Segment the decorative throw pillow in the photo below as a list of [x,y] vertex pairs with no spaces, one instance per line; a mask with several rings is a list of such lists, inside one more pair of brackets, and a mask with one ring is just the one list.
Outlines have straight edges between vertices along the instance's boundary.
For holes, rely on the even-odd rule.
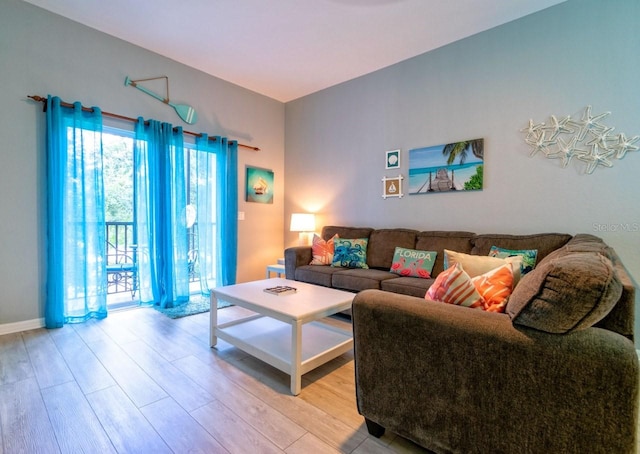
[[362,268],[367,269],[366,256],[368,239],[364,238],[360,239],[350,239],[336,238],[334,241],[334,254],[331,266],[335,267],[358,268]]
[[390,272],[404,276],[426,278],[431,278],[431,274],[436,258],[437,252],[416,250],[399,247],[396,247],[391,267]]
[[505,264],[484,274],[472,278],[463,270],[462,266],[458,263],[438,275],[436,279],[425,295],[425,299],[474,308],[479,308],[489,312],[504,312],[513,287],[513,269],[511,264]]
[[475,277],[499,267],[507,263],[512,264],[514,276],[514,287],[520,277],[520,271],[522,257],[518,256],[503,258],[473,255],[452,251],[445,248],[444,252],[445,254],[444,261],[446,269],[458,263],[460,263],[470,277]]
[[492,246],[488,255],[491,257],[505,258],[517,256],[523,257],[520,269],[521,275],[522,276],[531,271],[535,266],[538,252],[536,249],[526,250],[512,250],[496,247],[498,246]]
[[483,299],[483,310],[490,312],[504,312],[508,299],[512,292],[514,279],[513,270],[511,264],[507,264],[471,279],[476,289]]
[[474,308],[483,308],[483,299],[476,289],[471,279],[460,264],[458,263],[442,272],[438,275],[434,282],[429,288],[425,296],[425,299]]
[[312,242],[312,252],[313,258],[309,265],[331,265],[333,260],[334,254],[334,242],[336,238],[340,238],[337,233],[333,237],[326,241],[324,240],[315,233]]

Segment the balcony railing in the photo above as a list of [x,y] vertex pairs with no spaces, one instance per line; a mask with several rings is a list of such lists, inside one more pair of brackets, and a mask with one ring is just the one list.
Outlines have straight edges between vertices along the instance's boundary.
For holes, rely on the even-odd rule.
[[[107,294],[131,293],[132,300],[138,291],[137,258],[139,253],[133,232],[133,222],[106,222],[107,276]],[[199,276],[197,238],[197,223],[187,230],[188,240],[188,254],[189,282],[198,282]]]

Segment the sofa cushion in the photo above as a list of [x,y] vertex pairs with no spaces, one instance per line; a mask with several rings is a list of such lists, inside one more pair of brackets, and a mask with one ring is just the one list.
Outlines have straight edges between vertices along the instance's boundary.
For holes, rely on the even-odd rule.
[[615,251],[600,238],[590,234],[576,234],[557,254],[580,251],[584,252],[591,251],[600,253],[611,259],[615,271],[623,286],[621,297],[609,314],[594,326],[610,330],[623,335],[632,340],[634,331],[635,294],[636,290],[635,285],[629,276]]
[[438,252],[431,275],[436,276],[444,270],[444,249],[454,250],[465,253],[469,253],[472,248],[471,240],[475,237],[475,233],[460,231],[424,231],[417,234],[415,249],[422,250],[433,251]]
[[612,250],[601,238],[588,234],[577,234],[559,251],[565,250],[569,252],[596,252],[601,254],[612,260]]
[[332,275],[332,287],[334,288],[356,292],[367,289],[380,289],[380,283],[386,280],[394,280],[399,277],[395,274],[385,271],[373,269],[341,269],[341,271]]
[[332,265],[334,254],[334,240],[339,237],[336,233],[330,240],[324,240],[315,233],[312,242],[312,255],[313,257],[309,265]]
[[368,238],[373,230],[372,228],[364,227],[354,227],[332,226],[325,226],[322,230],[321,236],[324,240],[328,240],[337,234],[341,238],[348,238],[352,239],[357,238]]
[[364,238],[358,239],[350,239],[336,238],[334,241],[334,257],[331,266],[335,267],[356,268],[369,268],[366,262],[367,258],[367,247],[368,239]]
[[396,247],[391,267],[389,271],[393,273],[408,277],[415,277],[427,279],[431,279],[431,274],[437,253],[433,251],[425,251]]
[[559,257],[575,252],[591,252],[601,254],[611,260],[613,259],[612,249],[599,238],[589,234],[578,234],[574,237],[562,247],[549,253],[540,263],[541,264],[546,261],[553,260]]
[[433,283],[436,279],[426,279],[411,277],[399,277],[395,279],[388,279],[381,281],[380,286],[381,290],[423,298],[427,290]]
[[478,235],[472,240],[473,244],[471,254],[480,255],[488,255],[492,246],[507,249],[517,250],[524,249],[536,249],[538,252],[537,257],[538,263],[551,252],[563,246],[572,238],[571,235],[555,233],[543,233],[541,234],[519,235],[495,234],[484,234]]
[[622,285],[609,258],[597,252],[577,252],[564,249],[551,255],[544,260],[531,272],[525,276],[514,290],[507,305],[506,311],[511,317],[514,323],[550,333],[565,333],[590,327],[605,317],[615,305],[622,293]]
[[417,231],[406,229],[379,229],[371,232],[369,239],[367,258],[367,263],[370,268],[375,268],[389,271],[394,256],[395,248],[399,247],[411,249],[415,247]]
[[337,272],[344,270],[344,268],[328,266],[305,265],[299,266],[295,269],[294,279],[297,281],[306,282],[312,284],[319,285],[327,287],[331,287],[332,283],[332,275]]

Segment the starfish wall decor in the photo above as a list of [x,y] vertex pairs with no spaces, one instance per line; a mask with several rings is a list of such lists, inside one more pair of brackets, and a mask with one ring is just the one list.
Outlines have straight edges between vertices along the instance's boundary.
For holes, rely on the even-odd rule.
[[536,124],[531,118],[527,126],[520,131],[526,133],[525,142],[531,146],[531,158],[539,152],[549,159],[560,159],[563,167],[567,166],[574,157],[586,163],[586,173],[591,175],[598,166],[609,167],[613,166],[612,160],[624,158],[629,151],[638,151],[640,147],[636,143],[640,140],[640,136],[627,137],[624,133],[615,134],[611,133],[615,128],[604,125],[600,121],[608,116],[611,112],[606,112],[593,116],[591,106],[587,106],[580,120],[575,120],[568,116],[559,119],[555,115],[551,115],[549,124],[541,123]]

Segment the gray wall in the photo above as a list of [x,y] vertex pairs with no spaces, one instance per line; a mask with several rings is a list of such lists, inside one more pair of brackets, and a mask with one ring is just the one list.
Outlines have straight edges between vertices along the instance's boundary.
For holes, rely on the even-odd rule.
[[[583,232],[599,235],[616,249],[636,281],[640,278],[640,177],[640,152],[629,153],[611,168],[599,168],[591,175],[585,175],[578,161],[563,169],[558,160],[548,160],[539,155],[531,158],[521,130],[530,120],[547,122],[550,115],[579,117],[588,104],[594,113],[613,112],[603,122],[628,136],[640,135],[640,34],[638,30],[640,3],[636,0],[570,0],[559,5],[379,71],[286,104],[286,153],[285,216],[300,210],[317,212],[319,226],[329,224],[426,229],[454,229],[488,233]],[[482,137],[485,141],[484,191],[420,195],[382,200],[382,176],[398,176],[398,171],[384,170],[384,150],[402,149],[401,174],[408,176],[408,149]],[[295,245],[296,236],[285,232],[285,245]],[[621,231],[622,224],[630,226],[633,231]]]
[[[69,102],[80,101],[87,106],[96,105],[107,111],[134,117],[141,116],[169,122],[195,132],[224,135],[261,148],[258,153],[239,148],[239,187],[244,188],[244,168],[246,164],[272,169],[275,173],[275,199],[273,205],[245,203],[241,194],[239,209],[246,214],[239,227],[239,281],[263,278],[265,266],[283,255],[284,107],[282,103],[205,74],[110,36],[88,28],[18,0],[0,0],[0,104],[3,108],[0,114],[0,326],[39,319],[43,316],[46,268],[46,166],[44,150],[44,117],[42,105],[28,100],[27,95],[56,95]],[[125,76],[135,78],[169,76],[172,102],[192,104],[200,116],[196,125],[187,125],[178,118],[173,109],[131,87],[124,87]]]
[[[282,255],[282,247],[296,244],[297,236],[287,232],[289,213],[300,210],[318,212],[318,226],[331,223],[392,227],[397,226],[522,233],[548,231],[597,233],[617,249],[636,281],[640,275],[640,232],[611,231],[615,226],[640,224],[640,208],[637,200],[640,153],[631,153],[611,169],[599,169],[587,176],[577,164],[562,170],[557,162],[529,156],[520,131],[530,118],[546,122],[550,114],[579,116],[590,103],[596,112],[612,111],[605,123],[630,136],[640,134],[640,90],[636,81],[640,63],[640,34],[635,33],[640,6],[636,0],[574,0],[393,66],[284,105],[17,0],[0,0],[0,102],[4,108],[0,115],[0,326],[41,318],[45,298],[46,208],[43,113],[39,104],[26,100],[26,94],[51,94],[129,116],[143,116],[182,125],[191,130],[227,135],[263,149],[257,153],[241,150],[239,186],[243,186],[245,164],[274,169],[276,198],[272,206],[239,202],[247,220],[240,222],[239,282],[263,277],[264,266]],[[485,188],[482,192],[412,196],[383,200],[381,178],[399,173],[384,170],[384,150],[402,148],[402,174],[407,176],[408,149],[477,137],[485,138]],[[180,122],[172,109],[122,83],[126,75],[136,78],[165,75],[170,77],[172,101],[192,104],[200,115],[198,124],[188,127]],[[610,231],[595,231],[597,225]]]

